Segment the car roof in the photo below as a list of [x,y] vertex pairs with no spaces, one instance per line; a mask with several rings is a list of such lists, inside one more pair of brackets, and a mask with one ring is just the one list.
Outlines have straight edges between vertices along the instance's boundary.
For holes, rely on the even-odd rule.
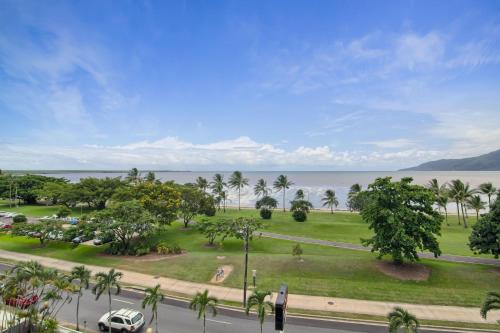
[[140,313],[139,311],[131,309],[127,309],[123,308],[125,309],[121,309],[113,313],[113,315],[117,315],[125,317],[132,317]]

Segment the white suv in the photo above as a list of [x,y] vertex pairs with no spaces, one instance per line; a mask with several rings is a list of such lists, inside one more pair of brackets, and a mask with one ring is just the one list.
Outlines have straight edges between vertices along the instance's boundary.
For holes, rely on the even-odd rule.
[[[144,315],[140,312],[135,310],[129,309],[119,309],[121,310],[111,312],[110,324],[112,329],[118,331],[122,333],[135,332],[139,331],[144,324]],[[109,330],[108,329],[110,313],[108,312],[101,317],[98,323],[98,326],[101,331]]]

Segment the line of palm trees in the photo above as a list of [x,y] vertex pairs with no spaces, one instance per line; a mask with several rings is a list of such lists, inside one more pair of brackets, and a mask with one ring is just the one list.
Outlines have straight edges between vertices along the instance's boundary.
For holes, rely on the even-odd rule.
[[476,188],[472,188],[469,183],[465,183],[459,179],[452,180],[448,183],[440,184],[437,179],[433,179],[428,182],[427,187],[435,194],[436,202],[439,212],[443,209],[445,214],[445,220],[448,226],[448,212],[447,207],[449,202],[455,202],[457,210],[458,224],[463,223],[464,228],[468,227],[467,218],[468,220],[468,213],[467,209],[473,209],[476,213],[476,217],[478,220],[480,211],[486,208],[486,202],[483,201],[480,194],[486,195],[488,198],[488,207],[491,207],[491,198],[495,195],[497,195],[497,190],[490,181],[480,185]]
[[[241,190],[249,185],[249,179],[244,177],[241,171],[234,171],[230,176],[228,181],[226,182],[223,175],[217,172],[213,177],[211,182],[208,182],[206,178],[200,176],[196,180],[196,186],[205,192],[210,189],[214,195],[219,210],[222,208],[225,212],[228,193],[227,188],[237,191],[238,199],[238,210],[241,210]],[[289,180],[287,176],[282,174],[278,176],[272,185],[272,188],[268,185],[266,179],[260,178],[253,187],[254,194],[259,198],[268,196],[272,193],[273,189],[277,192],[282,192],[282,202],[283,212],[286,212],[286,190],[295,184]],[[337,207],[339,203],[338,199],[334,190],[329,189],[325,191],[324,197],[322,198],[323,206],[328,207],[333,214],[333,207]]]

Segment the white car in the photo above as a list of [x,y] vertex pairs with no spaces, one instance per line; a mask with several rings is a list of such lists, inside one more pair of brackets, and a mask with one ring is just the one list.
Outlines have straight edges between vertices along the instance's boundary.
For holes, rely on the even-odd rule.
[[111,312],[111,319],[109,312],[105,314],[99,319],[98,326],[100,331],[105,331],[109,329],[109,323],[112,329],[123,333],[136,332],[140,330],[144,324],[144,315],[140,312],[135,310],[129,309],[122,309]]

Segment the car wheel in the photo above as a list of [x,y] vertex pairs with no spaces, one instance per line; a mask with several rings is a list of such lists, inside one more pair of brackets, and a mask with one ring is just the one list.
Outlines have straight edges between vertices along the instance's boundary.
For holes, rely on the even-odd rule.
[[104,324],[100,323],[98,325],[100,331],[105,331],[106,330],[106,326]]
[[129,331],[123,328],[122,330],[121,328],[121,333],[129,333]]

